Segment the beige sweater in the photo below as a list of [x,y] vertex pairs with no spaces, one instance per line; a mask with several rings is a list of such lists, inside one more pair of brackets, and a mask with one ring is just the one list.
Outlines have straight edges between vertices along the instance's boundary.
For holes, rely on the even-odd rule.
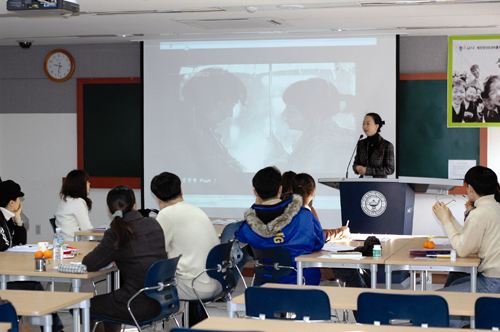
[[452,245],[457,251],[458,257],[464,257],[472,253],[477,253],[482,260],[479,266],[478,271],[483,273],[484,276],[494,278],[500,278],[500,204],[494,199],[494,195],[488,195],[480,198],[474,203],[476,208],[472,210],[465,221],[464,226],[460,225],[455,219],[451,222],[444,225],[445,230]]
[[[217,233],[208,216],[199,208],[187,202],[182,201],[161,210],[157,216],[157,220],[163,230],[165,237],[165,247],[169,258],[177,257],[182,254],[177,267],[176,277],[186,284],[191,285],[191,280],[195,278],[199,273],[205,269],[207,256],[209,252],[215,245],[220,244]],[[197,284],[196,289],[203,291],[210,292],[217,289],[219,282],[211,278],[205,273],[197,279]]]

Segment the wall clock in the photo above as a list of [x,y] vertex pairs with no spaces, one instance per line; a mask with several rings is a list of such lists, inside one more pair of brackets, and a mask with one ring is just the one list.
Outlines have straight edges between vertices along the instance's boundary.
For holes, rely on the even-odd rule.
[[72,75],[75,67],[73,58],[70,53],[66,51],[61,49],[57,49],[49,53],[46,58],[44,64],[44,68],[45,72],[49,79],[55,82],[63,82],[69,79]]

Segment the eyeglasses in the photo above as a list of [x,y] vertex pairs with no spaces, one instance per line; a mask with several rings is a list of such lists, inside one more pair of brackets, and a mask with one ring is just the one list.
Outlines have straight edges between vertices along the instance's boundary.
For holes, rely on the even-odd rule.
[[[441,203],[445,203],[443,204],[447,205],[453,202],[457,202],[456,201],[455,199],[451,199],[450,201],[446,203],[444,202]],[[440,196],[436,196],[436,198],[435,196],[436,202],[440,202],[438,198]]]

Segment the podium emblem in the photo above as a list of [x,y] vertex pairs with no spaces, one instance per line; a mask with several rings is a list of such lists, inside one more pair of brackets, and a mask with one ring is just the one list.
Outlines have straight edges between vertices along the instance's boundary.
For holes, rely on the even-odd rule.
[[387,200],[383,194],[377,191],[369,191],[362,196],[361,203],[361,208],[365,214],[371,217],[377,217],[381,215],[385,212],[387,205]]

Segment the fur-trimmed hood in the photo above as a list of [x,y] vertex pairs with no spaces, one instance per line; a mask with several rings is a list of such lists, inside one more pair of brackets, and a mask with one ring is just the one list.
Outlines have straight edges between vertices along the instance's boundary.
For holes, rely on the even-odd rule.
[[[293,196],[289,203],[284,205],[283,207],[278,207],[285,202],[280,202],[279,204],[270,206],[262,205],[254,205],[245,212],[245,218],[247,223],[254,232],[260,236],[266,238],[274,237],[277,233],[290,224],[293,218],[301,210],[303,203],[302,197],[299,195],[293,195]],[[275,214],[277,209],[282,209],[283,213],[269,222],[265,222],[257,215],[265,216],[266,211]],[[257,213],[256,209],[260,210]]]

